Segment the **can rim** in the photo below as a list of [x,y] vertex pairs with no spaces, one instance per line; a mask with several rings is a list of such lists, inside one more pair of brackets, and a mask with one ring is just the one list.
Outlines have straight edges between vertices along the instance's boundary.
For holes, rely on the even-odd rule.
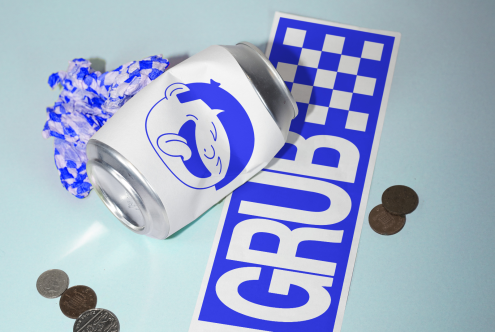
[[101,186],[97,178],[94,177],[93,167],[98,167],[110,174],[125,190],[137,204],[141,213],[142,213],[145,220],[149,218],[147,210],[141,198],[131,185],[126,181],[122,175],[113,168],[104,162],[95,159],[87,162],[88,174],[92,181],[93,186],[101,200],[118,220],[128,228],[137,233],[144,233],[146,225],[142,226],[137,226],[127,219],[121,209],[116,205],[112,199],[110,199],[105,191]]
[[[166,210],[160,198],[146,179],[130,161],[111,147],[97,139],[91,138],[87,145],[87,153],[88,157],[87,168],[89,180],[93,185],[98,195],[105,205],[119,221],[132,231],[138,234],[146,235],[158,239],[163,239],[169,236],[170,230],[170,226]],[[120,184],[137,205],[143,218],[143,225],[139,224],[135,225],[127,219],[121,209],[108,197],[101,191],[100,185],[92,172],[94,166],[99,167]]]
[[266,56],[266,55],[261,52],[258,47],[257,47],[251,43],[243,41],[235,45],[244,45],[255,51],[260,57],[270,70],[273,73],[274,77],[278,82],[277,82],[280,86],[284,86],[283,92],[288,99],[291,103],[293,109],[294,115],[294,119],[298,114],[298,109],[297,104],[282,78],[276,69]]

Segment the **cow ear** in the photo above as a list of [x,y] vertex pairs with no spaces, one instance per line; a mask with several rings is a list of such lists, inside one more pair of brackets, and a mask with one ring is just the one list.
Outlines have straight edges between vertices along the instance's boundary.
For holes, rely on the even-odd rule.
[[217,115],[221,113],[225,111],[221,109],[212,109],[213,112],[215,112],[215,116],[219,116]]
[[184,92],[190,91],[190,90],[185,84],[181,83],[175,83],[168,86],[165,91],[165,99],[167,99],[168,100],[177,95]]
[[183,137],[172,133],[164,134],[158,137],[157,142],[158,148],[164,153],[170,156],[175,157],[181,157],[182,161],[190,160],[192,153],[190,149],[187,144],[187,141]]

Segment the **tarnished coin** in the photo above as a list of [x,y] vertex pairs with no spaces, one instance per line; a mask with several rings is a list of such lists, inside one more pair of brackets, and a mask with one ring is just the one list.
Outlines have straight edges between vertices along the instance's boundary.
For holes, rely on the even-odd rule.
[[78,285],[80,286],[74,286],[66,290],[62,296],[59,303],[61,311],[65,315],[70,318],[76,319],[84,312],[90,309],[95,309],[97,301],[97,297],[95,293],[90,287],[84,286]]
[[120,332],[120,327],[119,322],[117,318],[113,313],[108,310],[104,309],[91,309],[81,314],[76,320],[73,328],[73,332]]
[[397,185],[387,188],[382,195],[382,203],[385,209],[389,212],[396,215],[403,215],[408,214],[414,211],[418,205],[419,199],[417,193],[412,189],[406,186],[401,185]]
[[372,229],[377,233],[384,235],[392,235],[398,233],[404,227],[406,220],[405,216],[394,215],[388,212],[382,205],[378,205],[372,209],[369,215],[369,222]]
[[41,274],[37,280],[36,285],[38,291],[43,297],[48,298],[56,298],[60,296],[65,292],[68,287],[69,283],[69,277],[64,271],[56,269],[45,271],[45,272]]

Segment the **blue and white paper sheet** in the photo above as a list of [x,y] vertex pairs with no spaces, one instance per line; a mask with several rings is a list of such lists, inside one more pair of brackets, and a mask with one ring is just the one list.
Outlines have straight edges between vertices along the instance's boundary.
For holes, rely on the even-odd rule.
[[285,14],[277,13],[275,19],[266,55],[280,73],[298,103],[299,115],[292,121],[287,143],[268,167],[258,175],[235,191],[226,200],[189,331],[313,331],[340,331],[364,217],[369,190],[400,40],[400,33],[371,30]]

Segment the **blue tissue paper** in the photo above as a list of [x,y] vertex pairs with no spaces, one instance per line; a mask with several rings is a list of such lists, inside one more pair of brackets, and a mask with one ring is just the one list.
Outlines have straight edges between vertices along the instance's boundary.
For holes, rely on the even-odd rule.
[[54,137],[55,150],[54,154],[55,164],[59,171],[61,183],[69,192],[78,198],[83,198],[87,196],[92,188],[87,176],[86,169],[87,156],[85,151],[87,142],[105,123],[117,111],[133,96],[152,81],[161,75],[169,65],[169,61],[159,55],[149,57],[143,60],[130,62],[119,67],[112,71],[101,73],[92,69],[90,61],[83,59],[75,59],[70,61],[67,71],[60,71],[49,76],[48,83],[52,89],[57,85],[61,85],[61,92],[58,99],[52,107],[47,107],[47,119],[42,133],[44,138]]

